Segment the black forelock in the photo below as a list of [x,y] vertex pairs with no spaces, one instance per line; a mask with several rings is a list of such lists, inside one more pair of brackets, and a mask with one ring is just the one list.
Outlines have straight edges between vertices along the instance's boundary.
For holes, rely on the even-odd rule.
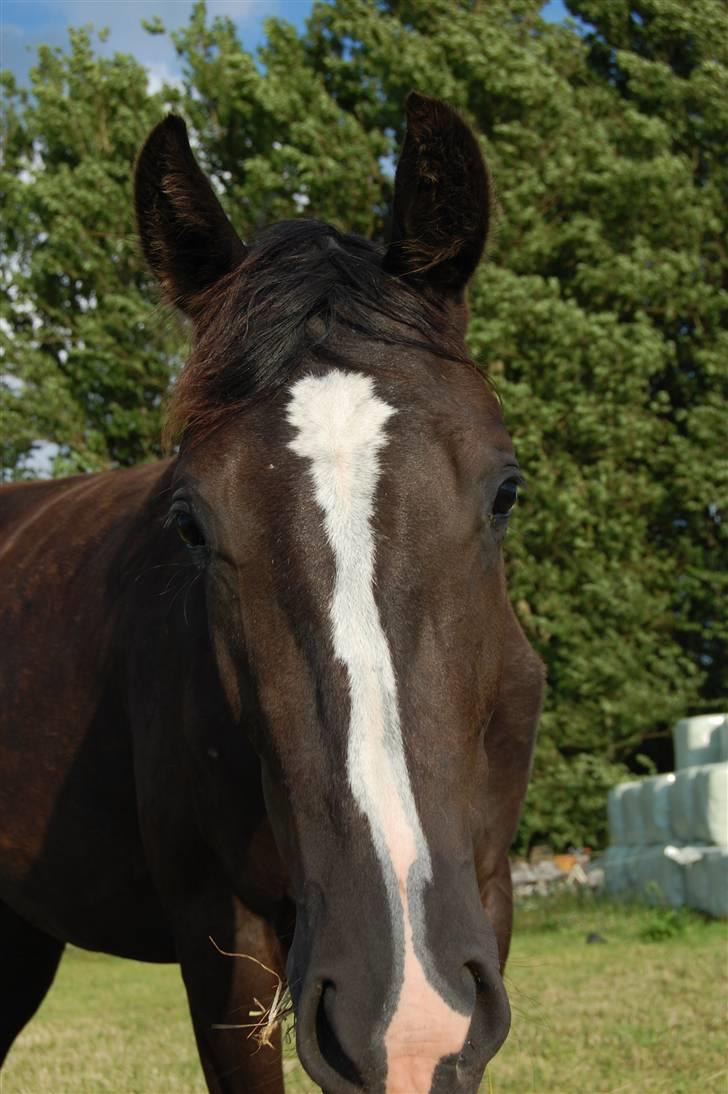
[[243,262],[209,289],[201,304],[194,349],[173,392],[168,413],[167,434],[172,437],[205,432],[229,413],[245,406],[252,399],[279,389],[303,363],[314,360],[341,361],[341,354],[334,344],[334,334],[350,333],[369,340],[418,348],[437,355],[463,359],[462,347],[453,340],[445,303],[382,269],[383,249],[354,235],[345,234],[315,219],[285,220],[263,231],[248,249]]

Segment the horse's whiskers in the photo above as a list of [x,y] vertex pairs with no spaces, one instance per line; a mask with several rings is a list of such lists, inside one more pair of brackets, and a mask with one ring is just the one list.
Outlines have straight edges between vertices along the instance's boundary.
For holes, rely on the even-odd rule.
[[188,627],[189,621],[187,614],[187,604],[190,592],[196,583],[202,575],[202,571],[198,571],[198,572],[187,587],[183,607],[183,615],[185,623]]

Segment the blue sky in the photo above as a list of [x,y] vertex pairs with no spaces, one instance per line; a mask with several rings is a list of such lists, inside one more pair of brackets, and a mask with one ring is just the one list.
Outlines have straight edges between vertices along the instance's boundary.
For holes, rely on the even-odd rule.
[[[141,21],[159,15],[167,30],[177,29],[188,21],[193,0],[0,0],[0,67],[9,68],[23,80],[33,63],[34,49],[39,44],[66,45],[69,27],[93,24],[96,28],[109,27],[109,40],[98,48],[104,53],[127,52],[132,54],[160,79],[175,75],[178,71],[177,57],[168,38],[150,35],[141,27]],[[244,46],[250,50],[264,40],[263,21],[270,16],[281,16],[301,27],[312,6],[312,0],[207,0],[208,12],[212,15],[224,14],[233,18]]]
[[[109,27],[110,35],[107,43],[99,48],[105,53],[130,52],[149,69],[154,81],[168,79],[178,73],[177,59],[168,38],[149,36],[141,27],[141,21],[158,14],[169,31],[187,23],[193,0],[0,0],[0,68],[10,68],[24,83],[34,60],[35,47],[42,43],[65,46],[68,40],[67,28],[92,23],[96,28]],[[212,15],[223,14],[230,16],[236,24],[240,38],[247,49],[253,49],[264,39],[263,20],[273,15],[282,17],[301,28],[311,9],[313,0],[208,0],[208,10]],[[561,21],[566,14],[562,0],[550,0],[543,8],[543,15],[551,21]]]

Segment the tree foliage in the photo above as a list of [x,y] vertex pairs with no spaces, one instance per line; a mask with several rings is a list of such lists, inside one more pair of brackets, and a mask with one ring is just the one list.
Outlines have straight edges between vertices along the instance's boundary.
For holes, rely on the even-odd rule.
[[519,839],[551,838],[560,845],[604,839],[603,791],[648,739],[688,712],[714,708],[726,701],[726,624],[718,609],[726,558],[726,531],[719,504],[728,494],[724,431],[728,295],[724,205],[728,184],[728,13],[720,0],[688,5],[671,0],[572,0],[567,25],[544,23],[537,0],[322,0],[301,35],[283,20],[271,19],[258,57],[246,52],[228,18],[210,19],[198,2],[187,26],[173,36],[183,72],[180,84],[150,94],[145,71],[130,57],[99,58],[88,31],[73,31],[68,51],[41,49],[29,95],[5,76],[1,312],[1,431],[6,477],[22,477],[35,439],[58,442],[57,473],[130,463],[157,456],[161,399],[182,353],[182,333],[159,312],[133,237],[129,175],[136,150],[148,128],[171,106],[188,118],[200,157],[243,237],[276,218],[312,214],[360,234],[384,237],[406,92],[413,87],[447,98],[477,127],[499,193],[499,229],[471,290],[470,350],[496,381],[530,486],[509,546],[511,587],[522,624],[548,664],[549,690],[534,780]]

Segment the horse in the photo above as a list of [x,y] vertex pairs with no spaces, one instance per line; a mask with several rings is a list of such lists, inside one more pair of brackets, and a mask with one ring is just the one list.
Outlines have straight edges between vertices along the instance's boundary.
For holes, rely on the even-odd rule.
[[148,136],[135,166],[135,205],[141,247],[165,297],[189,319],[193,346],[171,396],[166,422],[172,455],[158,463],[53,481],[7,484],[2,489],[0,811],[0,1059],[38,1007],[54,978],[65,944],[144,961],[179,963],[206,1084],[213,1094],[283,1090],[280,1027],[268,1022],[265,1050],[246,1035],[254,1000],[269,1009],[287,982],[294,1010],[297,1053],[308,1076],[328,1094],[461,1094],[474,1091],[509,1030],[510,1012],[502,977],[511,936],[512,898],[507,854],[524,800],[543,689],[543,670],[507,599],[502,544],[522,479],[494,389],[468,355],[466,287],[482,255],[491,219],[492,185],[475,135],[459,114],[441,101],[413,92],[406,103],[406,132],[395,176],[390,241],[381,247],[312,219],[285,220],[242,242],[193,155],[183,119],[170,114]]

